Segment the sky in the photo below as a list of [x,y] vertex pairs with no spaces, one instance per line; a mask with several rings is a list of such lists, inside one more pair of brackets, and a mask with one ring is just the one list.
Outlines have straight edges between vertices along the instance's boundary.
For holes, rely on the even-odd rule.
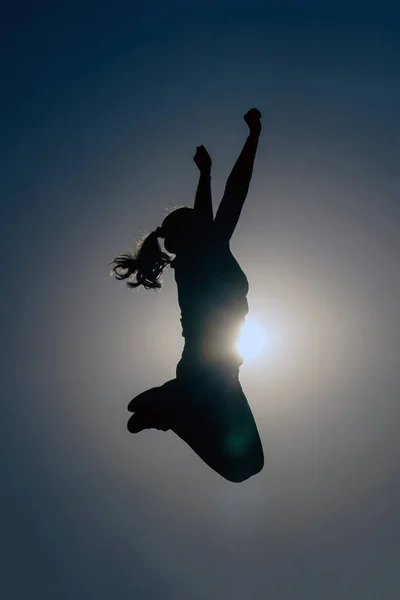
[[[399,402],[399,257],[400,59],[399,15],[391,3],[236,1],[106,2],[10,2],[2,14],[1,241],[3,261],[2,319],[2,401],[0,405],[1,597],[10,600],[34,599],[87,600],[229,599],[320,600],[395,600],[400,597],[399,550],[400,545]],[[239,485],[221,479],[173,434],[149,430],[135,437],[126,432],[127,404],[138,393],[173,378],[182,347],[176,291],[172,273],[167,270],[162,291],[131,291],[109,277],[109,261],[158,225],[173,206],[193,204],[198,175],[192,159],[196,145],[204,144],[212,155],[214,208],[247,134],[242,115],[254,105],[263,113],[263,131],[250,192],[231,246],[250,283],[250,314],[267,329],[266,351],[241,368],[241,381],[258,424],[266,459],[263,472]]]

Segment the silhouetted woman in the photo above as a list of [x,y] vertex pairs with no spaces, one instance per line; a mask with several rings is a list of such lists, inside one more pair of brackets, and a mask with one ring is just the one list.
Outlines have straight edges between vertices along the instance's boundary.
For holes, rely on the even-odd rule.
[[[182,356],[177,366],[175,379],[142,393],[130,402],[128,409],[133,413],[128,422],[128,430],[133,434],[149,428],[173,431],[191,447],[211,468],[230,481],[240,482],[259,472],[264,463],[262,446],[253,416],[239,381],[239,369],[243,361],[234,348],[248,310],[247,295],[249,287],[247,279],[231,252],[229,244],[248,192],[261,128],[261,113],[253,108],[243,117],[251,131],[228,179],[223,197],[214,220],[213,215],[210,180],[211,176],[211,159],[203,145],[198,147],[193,159],[201,172],[193,208],[180,208],[169,214],[158,228],[147,236],[136,255],[125,253],[117,257],[112,264],[116,279],[126,280],[129,287],[159,288],[161,275],[167,264],[174,268],[181,314],[182,334],[185,340]],[[175,256],[174,260],[160,248],[158,238],[163,238],[166,251]]]

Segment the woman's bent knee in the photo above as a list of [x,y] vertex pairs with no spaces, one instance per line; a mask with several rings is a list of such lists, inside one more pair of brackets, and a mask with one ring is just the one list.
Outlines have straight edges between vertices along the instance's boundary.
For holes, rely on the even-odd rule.
[[222,474],[224,478],[232,482],[240,483],[259,473],[264,468],[264,456],[261,442],[258,436],[250,441],[242,438],[231,440],[229,444],[225,447],[224,458],[224,468]]

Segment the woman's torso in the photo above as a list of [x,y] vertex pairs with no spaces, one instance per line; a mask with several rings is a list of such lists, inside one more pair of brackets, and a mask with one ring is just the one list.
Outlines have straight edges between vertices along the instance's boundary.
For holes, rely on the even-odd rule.
[[235,349],[235,344],[248,311],[247,294],[249,289],[248,280],[230,250],[228,243],[222,243],[209,237],[205,249],[200,250],[193,245],[182,255],[177,256],[172,265],[175,270],[175,275],[178,291],[178,299],[181,311],[182,336],[186,339],[182,358],[183,363],[200,363],[205,366],[212,365],[225,364],[237,369],[243,361]]

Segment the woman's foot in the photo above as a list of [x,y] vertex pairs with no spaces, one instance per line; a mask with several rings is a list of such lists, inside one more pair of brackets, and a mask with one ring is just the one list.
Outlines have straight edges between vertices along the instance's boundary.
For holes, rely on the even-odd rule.
[[128,411],[134,413],[128,421],[127,428],[132,433],[138,433],[145,429],[156,429],[166,431],[171,428],[171,420],[173,420],[174,408],[175,399],[177,395],[177,387],[176,380],[172,380],[159,387],[152,388],[140,394],[131,401],[128,406]]

